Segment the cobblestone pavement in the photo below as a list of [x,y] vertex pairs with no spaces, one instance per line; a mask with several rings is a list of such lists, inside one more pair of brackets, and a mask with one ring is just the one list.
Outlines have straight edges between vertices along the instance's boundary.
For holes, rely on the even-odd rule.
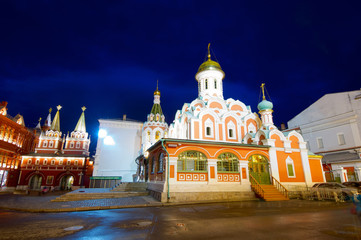
[[0,194],[0,209],[14,210],[34,212],[52,212],[75,211],[110,209],[136,207],[156,206],[162,204],[149,196],[126,197],[122,198],[117,198],[97,199],[76,201],[60,202],[52,202],[52,200],[60,195],[48,195],[34,196],[22,195],[4,194]]
[[[11,210],[31,212],[68,212],[77,211],[100,210],[111,209],[128,208],[151,207],[183,205],[197,204],[205,202],[172,203],[162,203],[149,196],[139,196],[116,198],[95,199],[89,200],[71,201],[53,202],[52,200],[63,194],[69,193],[70,192],[53,192],[42,195],[28,195],[0,194],[0,209],[7,210]],[[323,202],[291,200],[290,201],[272,202],[263,202],[261,206],[274,207],[300,208],[318,205],[324,207],[339,205],[343,205],[342,203],[338,204],[334,202]],[[82,192],[91,193],[109,192],[109,189],[83,189]],[[243,207],[255,203],[249,202],[242,202]],[[78,193],[83,194],[77,190],[70,193]]]

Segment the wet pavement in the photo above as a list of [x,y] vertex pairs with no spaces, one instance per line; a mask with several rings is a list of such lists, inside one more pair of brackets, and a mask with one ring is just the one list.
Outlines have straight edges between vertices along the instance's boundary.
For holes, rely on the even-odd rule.
[[0,239],[173,239],[293,239],[361,239],[361,224],[355,215],[350,214],[351,203],[320,202],[316,201],[292,200],[285,202],[242,202],[203,204],[161,207],[135,208],[93,211],[54,213],[37,213],[6,211],[0,212]]

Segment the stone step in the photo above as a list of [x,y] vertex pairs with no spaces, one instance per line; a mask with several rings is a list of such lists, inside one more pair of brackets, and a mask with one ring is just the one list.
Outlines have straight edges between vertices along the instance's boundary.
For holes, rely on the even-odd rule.
[[147,187],[147,183],[143,182],[137,182],[135,183],[123,183],[119,184],[112,189],[113,192],[130,191],[139,191],[146,192]]
[[56,202],[73,201],[89,200],[94,199],[116,198],[130,197],[137,196],[146,196],[150,194],[147,192],[110,192],[108,193],[71,193],[65,194],[57,198],[52,200],[52,201]]
[[281,193],[274,185],[261,185],[262,189],[264,190],[264,194],[263,199],[266,201],[285,201],[290,199],[288,198]]

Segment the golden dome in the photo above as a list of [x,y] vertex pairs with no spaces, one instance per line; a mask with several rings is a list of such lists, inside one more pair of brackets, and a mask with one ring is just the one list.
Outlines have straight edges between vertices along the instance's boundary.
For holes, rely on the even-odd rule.
[[214,61],[209,58],[208,59],[208,60],[201,64],[198,70],[198,72],[204,71],[207,70],[211,70],[215,69],[219,70],[223,72],[221,67],[220,64]]
[[224,73],[219,63],[215,61],[211,60],[210,47],[210,42],[208,45],[208,60],[202,63],[199,68],[197,74],[202,71],[209,70],[218,70],[222,72],[224,75]]
[[160,91],[157,89],[158,90],[154,91],[154,95],[159,95],[160,97]]

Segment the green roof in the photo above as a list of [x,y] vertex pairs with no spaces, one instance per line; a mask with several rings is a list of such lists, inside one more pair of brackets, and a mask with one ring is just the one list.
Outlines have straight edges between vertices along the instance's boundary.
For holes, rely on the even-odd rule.
[[162,110],[160,104],[154,104],[151,111],[152,114],[157,115],[155,114],[163,115]]

